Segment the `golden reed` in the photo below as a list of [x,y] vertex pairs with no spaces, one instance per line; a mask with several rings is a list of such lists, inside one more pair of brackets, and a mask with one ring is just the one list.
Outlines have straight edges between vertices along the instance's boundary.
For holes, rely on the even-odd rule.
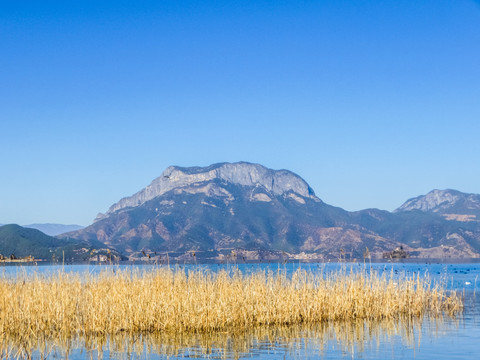
[[180,269],[158,268],[150,271],[106,271],[97,275],[59,273],[55,275],[27,275],[0,279],[0,333],[2,337],[14,337],[71,339],[80,336],[150,333],[176,334],[185,333],[210,333],[229,330],[242,331],[262,326],[309,325],[335,321],[349,321],[361,319],[375,320],[407,318],[420,318],[426,315],[453,315],[463,309],[462,299],[455,293],[448,294],[440,285],[431,286],[427,278],[405,275],[400,278],[386,275],[369,274],[365,271],[355,272],[344,269],[333,273],[312,272],[299,269],[290,276],[281,271],[244,274],[238,270],[213,272],[200,270],[186,272]]

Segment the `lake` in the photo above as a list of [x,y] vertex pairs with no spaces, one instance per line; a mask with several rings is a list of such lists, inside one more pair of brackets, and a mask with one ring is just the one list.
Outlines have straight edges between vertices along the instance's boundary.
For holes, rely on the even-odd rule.
[[[203,269],[210,271],[238,269],[245,273],[261,270],[284,271],[290,274],[299,268],[325,274],[342,268],[375,271],[394,277],[415,274],[429,277],[433,283],[441,283],[446,289],[460,292],[464,298],[464,312],[454,318],[445,316],[433,319],[427,317],[411,321],[357,321],[345,323],[330,323],[307,327],[299,326],[269,328],[265,327],[242,333],[218,333],[213,336],[197,335],[165,336],[161,334],[131,336],[121,335],[111,338],[94,337],[85,339],[46,342],[38,341],[38,349],[32,354],[35,359],[56,359],[60,358],[79,359],[152,359],[181,358],[212,359],[302,359],[306,358],[337,359],[476,359],[480,350],[480,297],[478,292],[480,283],[480,263],[399,262],[395,263],[294,263],[281,264],[273,263],[235,264],[173,265],[187,269]],[[72,265],[0,266],[0,277],[27,276],[34,273],[54,274],[60,271],[93,274],[121,269],[137,269],[147,271],[159,265],[140,265],[124,264],[120,265]],[[11,349],[10,356],[21,355],[17,349]]]

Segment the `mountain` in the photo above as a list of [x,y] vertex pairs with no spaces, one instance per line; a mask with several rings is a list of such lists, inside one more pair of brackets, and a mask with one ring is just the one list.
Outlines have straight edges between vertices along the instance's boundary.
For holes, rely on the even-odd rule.
[[84,229],[62,235],[90,242],[99,241],[132,258],[168,254],[179,259],[203,258],[222,259],[233,254],[250,259],[261,259],[285,257],[296,258],[362,258],[365,252],[379,258],[385,253],[403,247],[415,256],[426,257],[442,256],[459,257],[471,257],[480,254],[479,229],[466,228],[435,213],[400,211],[396,213],[372,209],[351,213],[323,202],[302,178],[288,170],[272,170],[257,164],[241,162],[216,164],[206,167],[169,167],[149,185],[132,196],[124,198],[112,205],[105,214],[99,214],[93,224]]
[[55,224],[48,223],[44,224],[37,224],[23,225],[23,227],[36,229],[48,235],[53,236],[59,235],[65,233],[82,229],[85,227],[78,225],[71,225]]
[[[54,261],[86,261],[92,258],[93,256],[111,254],[103,244],[98,242],[90,243],[85,242],[68,238],[60,239],[47,235],[36,229],[22,227],[14,224],[0,226],[0,254],[6,258],[19,258],[32,257],[37,260]],[[118,253],[114,251],[113,256],[120,258]]]
[[215,164],[207,167],[183,167],[171,166],[142,190],[113,204],[105,214],[99,214],[92,225],[80,230],[61,235],[91,243],[100,242],[133,259],[139,258],[168,256],[177,260],[208,259],[222,260],[235,256],[247,259],[277,259],[281,258],[318,259],[360,258],[367,254],[376,257],[392,254],[399,248],[412,256],[428,258],[461,258],[480,257],[479,195],[466,194],[453,190],[435,190],[426,195],[409,200],[392,213],[376,209],[351,212],[324,203],[301,177],[287,170],[272,170],[258,164],[240,162]]
[[287,170],[272,170],[258,164],[239,162],[214,164],[206,167],[185,167],[171,166],[142,190],[113,204],[105,214],[99,214],[91,226],[65,233],[65,226],[50,224],[34,224],[29,226],[62,233],[53,238],[39,232],[25,233],[28,229],[5,226],[0,234],[0,253],[7,256],[11,253],[48,259],[54,252],[58,259],[59,251],[74,259],[86,259],[89,255],[124,257],[150,259],[167,258],[180,261],[241,259],[260,260],[293,258],[298,259],[331,259],[393,256],[407,256],[426,258],[465,258],[480,257],[480,195],[463,193],[455,190],[434,190],[425,195],[410,199],[393,212],[372,209],[350,212],[323,202],[303,178]]
[[434,190],[425,195],[419,196],[408,200],[396,210],[394,212],[420,211],[428,213],[434,213],[441,214],[445,219],[466,222],[476,222],[480,220],[480,195],[476,194],[468,194],[454,190],[448,189],[446,190]]
[[194,250],[198,256],[215,257],[230,253],[235,249],[243,249],[251,256],[284,251],[299,252],[304,234],[317,227],[318,218],[325,227],[333,226],[336,220],[346,218],[346,212],[322,203],[303,179],[288,170],[273,171],[260,165],[242,162],[233,164],[223,163],[203,168],[199,167],[185,168],[172,166],[168,168],[147,187],[130,197],[125,198],[110,207],[106,214],[100,214],[92,226],[66,235],[88,241],[98,240],[132,257],[141,256],[145,253],[175,253],[180,256]]
[[[150,185],[133,195],[122,199],[110,207],[106,214],[98,214],[96,221],[100,220],[122,209],[132,207],[136,207],[141,205],[148,201],[163,195],[173,190],[185,189],[190,188],[196,184],[205,184],[211,181],[216,181],[224,184],[228,183],[248,187],[261,187],[276,196],[291,192],[299,195],[303,197],[321,201],[314,195],[313,191],[305,181],[297,175],[287,170],[283,170],[275,171],[257,164],[253,164],[245,162],[233,163],[221,163],[212,165],[208,167],[191,167],[187,168],[174,166],[168,167],[158,178],[154,179]],[[221,187],[217,187],[221,193]],[[211,195],[223,195],[211,193]]]
[[360,223],[366,228],[382,237],[401,243],[409,252],[411,256],[425,258],[465,258],[480,257],[480,224],[476,222],[466,222],[453,219],[447,219],[443,215],[432,212],[424,212],[419,210],[409,211],[399,211],[392,213],[375,209],[370,209],[352,213],[351,221]]

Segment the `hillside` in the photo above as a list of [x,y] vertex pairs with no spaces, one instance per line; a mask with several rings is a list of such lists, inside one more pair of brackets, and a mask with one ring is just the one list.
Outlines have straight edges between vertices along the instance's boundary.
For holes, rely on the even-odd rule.
[[87,261],[94,255],[106,253],[106,248],[104,244],[97,242],[89,243],[82,241],[67,238],[61,239],[49,236],[36,229],[25,228],[15,224],[0,226],[0,254],[7,258],[13,257],[20,258],[31,256],[38,260],[51,261],[61,261],[65,258],[65,261]]
[[409,211],[392,213],[375,209],[370,209],[357,212],[352,214],[352,222],[360,223],[371,231],[383,237],[402,243],[413,257],[440,258],[463,258],[480,257],[480,225],[474,221],[469,223],[453,220],[448,220],[440,214],[418,211]]
[[446,220],[454,220],[464,222],[476,222],[480,221],[480,195],[463,193],[455,190],[448,189],[446,190],[433,190],[427,194],[416,197],[408,200],[395,211],[396,213],[414,211],[421,211],[427,213],[434,213],[442,215]]
[[81,231],[68,235],[89,241],[98,240],[130,256],[141,256],[142,252],[155,253],[174,253],[181,255],[194,250],[198,256],[217,258],[220,254],[230,254],[232,250],[243,250],[245,256],[257,258],[263,253],[278,253],[286,252],[290,254],[306,253],[306,256],[317,257],[317,253],[332,254],[332,258],[337,257],[342,246],[357,256],[363,253],[366,241],[372,250],[385,251],[400,245],[363,231],[357,226],[348,226],[348,213],[343,210],[310,198],[305,198],[292,192],[281,195],[276,195],[260,187],[252,188],[228,184],[220,185],[214,181],[207,184],[202,183],[183,191],[172,191],[149,201],[139,206],[116,212]]
[[[190,259],[195,252],[195,258],[223,259],[232,254],[238,254],[245,259],[290,258],[317,259],[361,258],[367,253],[376,258],[397,248],[405,248],[412,256],[427,257],[480,257],[480,228],[475,221],[466,222],[429,209],[425,211],[417,210],[413,202],[392,213],[375,209],[369,209],[352,213],[324,203],[301,177],[287,170],[271,170],[260,165],[242,162],[216,164],[203,168],[169,167],[147,187],[111,206],[105,214],[100,214],[93,224],[84,229],[63,235],[90,242],[99,241],[132,258],[169,254],[180,259]],[[462,214],[462,204],[471,209],[472,203],[456,201],[455,215]]]

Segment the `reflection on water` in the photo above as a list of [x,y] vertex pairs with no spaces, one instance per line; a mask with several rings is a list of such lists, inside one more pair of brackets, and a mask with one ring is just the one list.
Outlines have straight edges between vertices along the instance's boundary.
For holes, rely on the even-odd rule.
[[329,358],[334,353],[351,358],[356,357],[373,352],[383,344],[398,343],[402,347],[417,349],[422,347],[422,336],[432,339],[459,328],[459,321],[451,318],[440,318],[386,320],[373,322],[364,320],[349,322],[324,323],[314,326],[298,326],[267,328],[257,328],[248,332],[220,332],[208,334],[184,334],[176,336],[161,334],[139,334],[121,333],[111,337],[96,336],[83,338],[65,339],[30,338],[27,333],[22,337],[13,338],[3,337],[0,341],[0,354],[2,358],[23,358],[46,359],[62,358],[77,359],[138,359],[178,358],[237,359],[248,357],[283,358],[297,358],[314,357]]

